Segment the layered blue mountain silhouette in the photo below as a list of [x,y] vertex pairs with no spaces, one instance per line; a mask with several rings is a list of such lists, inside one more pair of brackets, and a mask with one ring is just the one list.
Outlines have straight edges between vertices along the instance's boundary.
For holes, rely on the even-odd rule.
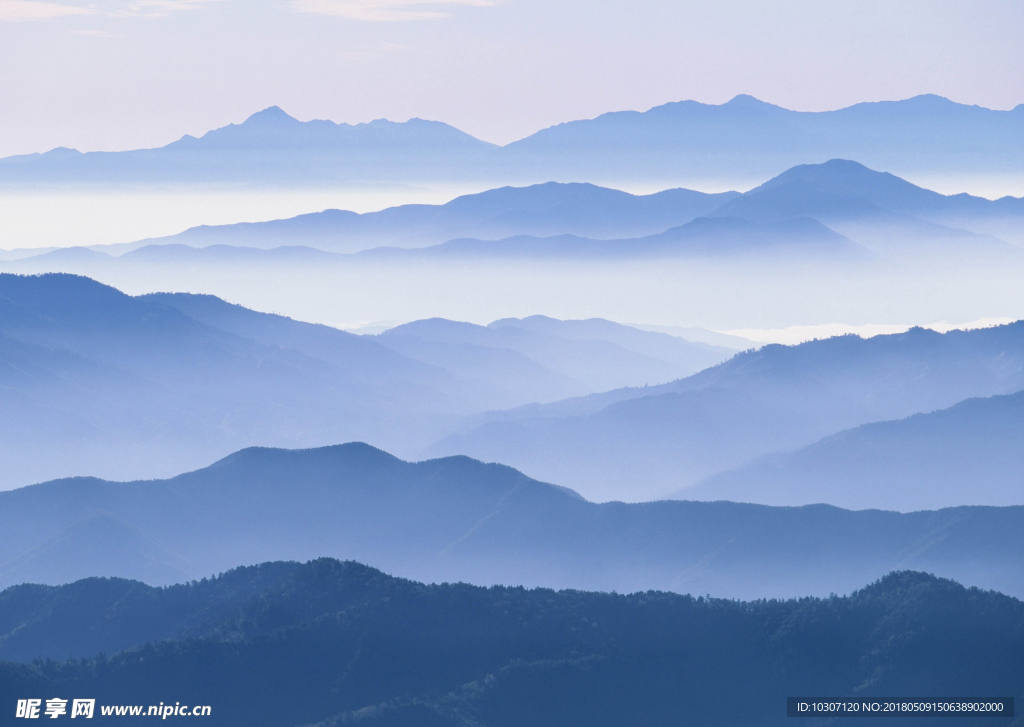
[[826,502],[849,508],[879,507],[908,511],[959,504],[969,498],[971,502],[990,505],[1019,504],[1024,500],[1024,474],[1020,466],[1020,454],[1024,449],[1024,392],[964,401],[952,407],[899,420],[873,423],[836,434],[794,452],[773,455],[718,475],[677,493],[684,499],[732,500],[780,505]]
[[1024,215],[1024,199],[1007,197],[995,201],[966,194],[944,195],[915,185],[890,173],[875,171],[860,163],[843,159],[833,159],[825,163],[795,166],[735,199],[729,200],[713,214],[720,216],[736,216],[756,221],[775,221],[801,216],[809,216],[841,219],[873,216],[881,212],[910,215],[937,222],[964,216]]
[[[70,473],[117,471],[125,478],[156,470],[180,471],[185,460],[198,464],[256,440],[324,437],[324,444],[367,427],[393,428],[393,417],[420,417],[426,413],[466,406],[480,387],[402,356],[369,340],[324,327],[307,325],[269,316],[256,340],[206,324],[156,300],[131,297],[88,279],[66,276],[23,277],[0,275],[0,343],[3,347],[3,431],[4,485],[31,482],[47,471]],[[289,330],[297,347],[285,348],[273,339],[282,327]],[[479,401],[462,411],[477,410]]]
[[155,584],[187,581],[243,564],[279,559],[303,560],[322,555],[355,559],[419,580],[540,585],[630,592],[657,589],[738,597],[845,593],[896,568],[916,568],[1016,595],[1024,594],[1024,568],[1018,556],[1024,543],[1024,507],[964,507],[910,514],[876,511],[853,512],[826,506],[779,508],[723,502],[590,503],[571,490],[531,480],[512,468],[456,457],[409,464],[362,443],[308,450],[246,449],[203,469],[167,480],[121,483],[77,477],[0,493],[0,585],[28,582],[63,583],[88,575],[131,577]]
[[[296,448],[367,439],[404,456],[462,454],[515,466],[531,476],[571,487],[593,500],[647,500],[665,496],[760,457],[801,448],[850,428],[947,408],[969,399],[1024,391],[1024,323],[942,334],[923,329],[867,339],[846,336],[791,346],[769,346],[730,357],[731,351],[601,321],[561,321],[540,317],[500,320],[486,327],[434,318],[401,326],[376,336],[362,336],[244,309],[211,296],[156,294],[134,298],[88,279],[64,275],[28,277],[0,275],[0,348],[5,416],[1,424],[6,488],[77,473],[124,479],[165,475],[196,467],[252,443]],[[1005,457],[992,455],[969,482],[949,466],[943,486],[859,487],[857,497],[833,487],[778,493],[715,494],[705,488],[693,497],[734,497],[763,502],[815,502],[895,509],[934,509],[954,504],[1023,504],[1008,478],[995,476],[1014,448],[1012,430],[995,420],[988,427],[1005,431],[988,448],[1005,445]],[[927,457],[927,443],[904,447],[905,457],[892,475]],[[933,446],[948,453],[958,451],[936,439]]]
[[720,261],[768,262],[834,262],[869,261],[874,257],[870,251],[812,219],[805,217],[766,224],[753,223],[739,218],[701,218],[658,234],[636,239],[614,240],[594,240],[568,235],[553,237],[516,236],[495,241],[460,239],[422,249],[378,248],[359,254],[374,260],[457,259],[483,260],[490,259],[638,260],[690,258]]
[[403,355],[469,378],[482,378],[538,401],[567,398],[566,392],[606,390],[676,379],[680,370],[698,371],[730,358],[734,350],[694,343],[666,335],[648,335],[636,329],[597,319],[582,321],[562,321],[540,316],[524,319],[506,319],[484,326],[441,319],[424,320],[398,326],[374,337],[381,344]]
[[551,180],[594,181],[717,179],[726,176],[762,177],[797,164],[821,162],[834,157],[857,158],[870,165],[908,173],[926,171],[1016,172],[1024,163],[1024,105],[1006,112],[959,104],[937,96],[920,96],[902,101],[860,104],[831,112],[794,112],[743,95],[719,106],[687,101],[668,103],[645,112],[623,111],[554,126],[501,148],[485,143],[442,123],[415,119],[400,124],[382,120],[353,126],[325,121],[299,122],[275,106],[253,115],[243,123],[211,131],[198,139],[188,136],[158,149],[81,154],[68,148],[0,160],[0,183],[21,184],[240,182],[247,184],[315,185],[358,182],[457,181],[497,180],[531,182]]
[[[554,320],[545,331],[523,328],[491,329],[442,321],[414,326],[422,335],[414,346],[400,332],[376,339],[252,311],[209,296],[165,294],[131,297],[86,278],[64,275],[29,277],[2,275],[0,279],[0,395],[6,415],[0,419],[0,441],[4,462],[0,486],[9,487],[64,475],[93,474],[122,478],[171,474],[196,466],[253,443],[302,447],[363,438],[402,451],[415,451],[449,430],[459,417],[486,410],[559,399],[618,386],[669,381],[727,358],[731,352],[661,334],[592,323],[589,335],[559,335]],[[469,333],[461,342],[443,334],[451,328]]]
[[[518,260],[611,261],[692,260],[719,263],[868,263],[878,257],[863,246],[808,217],[760,224],[736,217],[700,218],[662,232],[635,239],[591,239],[568,234],[549,237],[518,235],[497,240],[463,238],[425,247],[377,247],[350,254],[331,253],[313,247],[284,245],[265,248],[220,244],[198,247],[172,242],[130,243],[120,248],[127,251],[115,257],[100,249],[66,248],[4,262],[5,269],[20,272],[96,272],[152,265],[179,265],[196,264],[212,266],[286,263],[290,265],[375,265]],[[1012,262],[1015,249],[995,239],[992,246]],[[275,234],[274,242],[292,242],[291,236]],[[246,242],[245,232],[236,230],[238,243]],[[957,235],[968,238],[979,236],[958,230]]]
[[[1010,111],[997,111],[954,103],[940,96],[924,95],[896,102],[863,103],[831,112],[794,112],[743,94],[720,106],[687,101],[666,104],[642,113],[633,111],[613,112],[592,119],[559,124],[507,146],[525,166],[536,165],[550,173],[569,169],[588,178],[672,178],[681,172],[713,179],[725,172],[752,175],[772,174],[795,164],[820,162],[837,157],[858,159],[870,165],[908,173],[915,171],[1013,170],[1024,150],[1021,132],[1024,104]],[[970,146],[963,144],[965,137],[974,140]]]
[[[4,263],[9,270],[27,270],[62,265],[80,271],[111,263],[110,254],[121,255],[120,262],[140,265],[167,262],[216,264],[285,261],[294,264],[345,263],[348,259],[317,255],[316,251],[370,255],[373,261],[470,258],[605,258],[696,257],[730,259],[849,261],[877,256],[923,263],[972,261],[1020,262],[1018,243],[1024,243],[1024,199],[1008,197],[995,201],[963,194],[943,196],[887,173],[874,171],[857,162],[835,159],[822,164],[797,166],[745,193],[706,194],[681,188],[643,196],[587,184],[546,183],[522,188],[506,187],[456,198],[444,205],[405,205],[365,214],[334,209],[275,221],[191,228],[177,235],[118,245],[48,251],[32,259]],[[268,254],[258,255],[251,248],[269,250]]]
[[[850,427],[949,407],[967,398],[1011,393],[1024,389],[1024,322],[986,329],[943,333],[917,328],[902,334],[871,337],[843,336],[791,346],[774,345],[736,355],[729,361],[680,381],[656,387],[621,390],[477,418],[466,430],[431,447],[432,455],[459,453],[515,466],[532,476],[570,486],[594,500],[628,497],[640,501],[670,494],[720,471],[736,467],[757,456],[801,447]],[[1004,483],[979,478],[960,482],[958,490],[919,490],[914,507],[933,508],[947,504],[956,496],[960,504],[1001,501],[1008,496]],[[898,507],[900,495],[864,484],[864,498],[842,500],[860,507]],[[828,501],[827,492],[813,501]],[[1016,503],[1024,502],[1024,493],[1018,493]]]
[[[942,195],[917,186],[891,174],[872,170],[856,162],[835,159],[823,164],[795,167],[721,206],[710,216],[737,217],[763,223],[787,220],[796,217],[811,217],[883,254],[922,250],[977,253],[1012,249],[1000,240],[970,230],[990,230],[996,220],[1012,219],[1024,220],[1024,199],[1008,197],[993,201],[965,194]],[[1024,225],[1019,225],[1014,237],[1024,230]]]
[[[834,159],[823,164],[796,166],[745,193],[704,194],[679,188],[643,197],[585,184],[545,184],[524,188],[504,188],[458,198],[443,206],[408,205],[362,215],[334,210],[272,222],[195,228],[169,238],[135,244],[178,243],[196,246],[219,244],[264,247],[305,245],[334,252],[383,245],[402,248],[442,243],[457,237],[491,239],[520,236],[519,244],[506,239],[501,247],[460,242],[437,246],[437,252],[496,250],[537,254],[600,254],[615,250],[734,254],[749,248],[753,239],[777,245],[786,240],[818,243],[826,250],[841,243],[835,229],[883,254],[899,253],[908,242],[913,249],[927,241],[933,249],[1007,252],[1013,248],[987,234],[994,229],[1024,243],[1024,199],[1008,197],[994,201],[965,194],[944,195],[919,187],[891,174],[875,171],[857,162]],[[611,242],[589,244],[588,237]],[[624,232],[638,238],[623,241]]]
[[[736,350],[599,319],[557,320],[533,311],[623,311],[622,320],[775,326],[780,319],[884,315],[920,321],[1014,315],[1017,277],[1024,271],[1024,198],[938,194],[906,179],[1019,174],[1024,167],[1024,105],[1000,112],[929,96],[804,114],[739,95],[721,106],[687,101],[560,124],[502,147],[436,121],[301,122],[274,106],[232,125],[155,149],[80,153],[73,148],[0,159],[0,190],[348,189],[425,183],[485,191],[438,205],[405,205],[363,214],[336,209],[266,222],[203,227],[122,245],[0,252],[3,270],[0,285],[0,701],[68,694],[118,703],[181,699],[215,705],[210,725],[448,727],[783,722],[780,695],[1021,696],[1024,598],[1024,321],[985,329],[829,339]],[[320,321],[516,313],[484,325],[429,317],[364,337],[186,292],[130,296],[90,278],[82,273],[135,290],[218,290],[272,309],[298,287]],[[704,330],[705,341],[746,343]],[[681,187],[750,190],[708,194]]]
[[306,246],[334,252],[352,252],[379,246],[416,247],[439,244],[457,238],[472,237],[494,239],[516,235],[551,236],[569,234],[599,238],[636,237],[659,233],[707,214],[738,194],[734,192],[709,194],[683,189],[672,189],[649,195],[635,195],[590,184],[559,184],[551,182],[522,188],[505,187],[459,197],[443,205],[405,205],[362,214],[336,209],[277,221],[193,228],[172,237],[145,241],[138,244],[176,243],[199,247],[217,244],[254,247]]
[[70,149],[56,149],[47,153],[16,156],[0,160],[0,183],[45,184],[108,183],[240,182],[245,184],[308,185],[361,181],[462,178],[466,170],[489,164],[496,147],[439,122],[415,119],[402,123],[379,120],[355,126],[318,120],[301,123],[275,106],[252,115],[243,122],[211,131],[198,138],[187,135],[161,148],[119,152],[80,152]]

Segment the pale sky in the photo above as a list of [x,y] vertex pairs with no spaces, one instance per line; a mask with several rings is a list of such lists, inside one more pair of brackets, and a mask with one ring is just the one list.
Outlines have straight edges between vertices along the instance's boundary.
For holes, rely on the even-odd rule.
[[323,118],[354,123],[383,117],[399,121],[415,116],[445,121],[490,142],[505,143],[552,124],[620,109],[641,109],[684,98],[718,104],[741,92],[799,110],[826,110],[866,101],[935,93],[966,103],[1008,110],[1024,100],[1024,2],[1017,0],[966,1],[922,0],[721,0],[701,3],[664,0],[57,0],[0,0],[0,156],[65,146],[111,150],[162,145],[186,133],[199,134],[275,104],[301,119]]

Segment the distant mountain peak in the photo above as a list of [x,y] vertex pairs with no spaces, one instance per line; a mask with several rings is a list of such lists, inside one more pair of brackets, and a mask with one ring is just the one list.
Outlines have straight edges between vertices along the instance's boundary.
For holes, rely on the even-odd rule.
[[761,106],[773,106],[773,105],[760,100],[753,96],[746,94],[738,94],[723,105],[732,106],[746,106],[750,107]]
[[72,148],[61,146],[63,147],[57,147],[43,154],[45,156],[52,158],[61,158],[82,156],[82,152]]
[[924,105],[924,104],[940,106],[963,106],[968,104],[962,104],[955,102],[948,98],[937,94],[927,93],[929,94],[920,94],[906,100],[909,102]]
[[370,461],[391,462],[400,460],[389,453],[363,442],[353,441],[342,444],[304,449],[287,449],[257,446],[248,447],[235,452],[215,462],[210,468],[234,466],[241,464],[262,466],[270,462],[305,460],[334,461]]
[[253,114],[245,120],[244,124],[257,124],[297,122],[297,119],[291,116],[278,106],[274,105]]
[[[853,170],[874,173],[879,173],[856,161],[839,158],[834,158],[820,164],[819,166],[826,169],[834,169]],[[800,165],[804,167],[813,166],[815,165]]]
[[914,187],[914,185],[889,173],[874,170],[858,162],[840,158],[835,158],[819,164],[805,164],[794,166],[760,185],[757,189],[770,189],[799,180],[815,184],[823,184],[877,183],[883,180],[887,182],[895,182],[901,186]]

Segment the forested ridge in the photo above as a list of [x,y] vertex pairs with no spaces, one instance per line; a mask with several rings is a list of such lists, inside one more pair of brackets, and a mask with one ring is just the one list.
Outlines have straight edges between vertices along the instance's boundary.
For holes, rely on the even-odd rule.
[[[322,559],[303,564],[275,563],[236,569],[215,578],[161,589],[119,579],[89,579],[61,587],[22,585],[0,592],[0,659],[0,676],[3,704],[20,697],[90,696],[102,704],[210,704],[214,714],[204,724],[243,725],[605,725],[762,724],[785,720],[786,696],[983,697],[1024,696],[1024,602],[916,572],[896,572],[846,597],[742,602],[653,591],[631,595],[453,584],[426,585],[389,576],[357,563]],[[61,648],[75,659],[58,661]]]

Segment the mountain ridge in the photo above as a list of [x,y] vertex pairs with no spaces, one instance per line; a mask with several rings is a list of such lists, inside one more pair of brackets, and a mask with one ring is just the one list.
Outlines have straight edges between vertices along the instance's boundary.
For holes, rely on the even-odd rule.
[[[211,296],[167,293],[134,297],[85,277],[65,275],[19,276],[0,273],[0,406],[7,416],[0,417],[0,488],[67,475],[92,474],[117,479],[173,474],[249,445],[312,446],[352,440],[366,440],[408,455],[451,429],[460,416],[536,401],[549,401],[624,384],[669,381],[727,357],[732,352],[638,330],[626,338],[620,329],[567,338],[553,331],[472,327],[475,359],[459,355],[458,343],[422,338],[413,356],[400,352],[396,333],[378,339],[252,310]],[[147,257],[161,265],[181,250],[160,247],[128,253],[161,252]],[[318,258],[329,254],[293,249],[284,257]]]
[[[1024,593],[1024,569],[1016,555],[1024,544],[1024,507],[962,507],[905,514],[875,510],[851,511],[824,505],[780,507],[722,502],[659,501],[635,504],[589,502],[572,490],[534,480],[510,467],[460,456],[410,463],[361,442],[307,450],[245,448],[204,468],[166,480],[114,482],[88,478],[58,480],[0,493],[0,585],[27,581],[57,583],[90,575],[129,577],[159,585],[203,577],[240,565],[272,560],[305,560],[326,555],[357,560],[418,580],[630,591],[653,589],[747,598],[847,592],[896,568],[924,570],[1014,595]],[[53,549],[52,543],[76,543],[77,561]]]
[[[632,500],[647,500],[667,495],[723,470],[732,469],[757,456],[798,448],[850,427],[945,408],[972,397],[1011,393],[1024,388],[1024,322],[984,329],[940,333],[915,327],[904,333],[871,337],[841,336],[790,346],[774,344],[738,354],[728,361],[681,380],[647,388],[626,388],[572,400],[471,417],[460,431],[429,447],[423,454],[433,457],[459,452],[485,460],[502,461],[540,479],[566,484],[594,500],[623,498],[623,483],[630,483]],[[970,502],[970,490],[963,490],[961,502]]]
[[906,512],[917,508],[927,500],[930,505],[960,503],[964,487],[970,487],[978,504],[996,505],[1024,503],[1024,484],[1021,480],[1016,455],[1024,443],[1024,432],[1020,424],[1024,403],[1024,391],[985,398],[970,398],[945,409],[912,415],[903,419],[871,423],[839,432],[793,452],[779,453],[754,460],[738,469],[716,474],[676,494],[683,499],[726,499],[767,504],[793,504],[825,500],[841,506],[856,508],[870,502]]
[[966,240],[1005,251],[1006,244],[992,236],[994,231],[1024,242],[1024,198],[1005,197],[995,201],[966,194],[945,195],[917,186],[889,172],[877,172],[856,161],[833,159],[824,163],[794,166],[745,193],[706,194],[684,189],[671,189],[649,195],[635,195],[591,184],[550,182],[523,187],[503,187],[458,197],[444,205],[405,205],[363,215],[334,209],[270,222],[197,227],[169,237],[139,241],[120,248],[180,242],[202,245],[226,242],[261,247],[300,243],[336,252],[354,252],[381,246],[408,248],[432,247],[462,238],[495,240],[516,236],[548,237],[563,234],[600,240],[665,237],[673,229],[732,217],[758,224],[791,224],[808,218],[858,242],[861,235],[869,247],[883,253],[896,249],[887,237],[908,238],[937,247],[948,239]]
[[585,183],[562,184],[550,182],[524,187],[503,187],[458,197],[442,205],[405,205],[363,214],[342,210],[327,210],[269,222],[195,227],[173,236],[138,241],[130,246],[176,242],[207,244],[235,239],[249,246],[279,246],[283,235],[293,244],[305,244],[336,252],[353,252],[381,245],[416,247],[440,244],[459,237],[492,238],[527,232],[538,234],[592,234],[600,237],[658,233],[678,223],[682,225],[739,193],[731,192],[709,194],[683,189],[672,189],[642,196]]
[[[21,657],[22,663],[0,662],[0,689],[12,695],[84,693],[96,698],[96,720],[124,721],[103,715],[102,705],[122,703],[127,692],[142,705],[155,704],[171,692],[181,705],[213,705],[204,721],[216,725],[336,727],[354,722],[370,726],[491,727],[514,725],[672,725],[682,710],[702,723],[716,722],[741,679],[745,695],[729,711],[740,723],[783,724],[785,694],[850,694],[859,699],[913,699],[929,689],[1019,696],[1021,669],[1018,653],[1024,640],[1024,606],[1016,599],[916,572],[893,572],[846,597],[737,601],[647,591],[628,595],[450,584],[430,585],[396,578],[360,564],[323,558],[304,563],[274,562],[232,570],[216,578],[165,589],[149,589],[139,583],[90,579],[56,589],[24,586],[0,592],[0,652]],[[50,653],[60,636],[79,660],[26,662],[28,654]],[[946,720],[923,718],[918,725],[940,724]],[[294,699],[280,700],[281,689]]]
[[[498,241],[515,237],[544,238],[584,238],[601,243],[581,250],[616,249],[610,242],[632,240],[636,249],[657,247],[657,241],[686,230],[734,220],[764,226],[761,235],[784,234],[798,240],[807,230],[772,231],[771,226],[820,225],[819,238],[837,233],[883,257],[907,257],[918,262],[932,253],[962,261],[981,254],[1004,265],[1024,242],[1024,198],[1005,197],[995,201],[966,194],[945,195],[917,186],[891,173],[875,171],[856,161],[833,159],[823,163],[794,166],[746,192],[703,193],[679,187],[641,196],[589,183],[546,182],[523,187],[507,186],[459,196],[442,205],[408,204],[365,213],[331,209],[271,221],[195,226],[174,235],[89,248],[115,256],[146,246],[181,244],[200,248],[221,245],[258,248],[307,247],[345,255],[382,248],[430,249],[465,240]],[[88,263],[86,250],[79,250],[75,259],[64,250],[34,261],[59,260]],[[21,250],[7,266],[32,265],[33,255]]]
[[[773,173],[782,167],[840,157],[857,157],[870,164],[900,171],[1012,171],[1024,155],[1021,132],[1022,105],[1006,112],[964,105],[934,96],[920,96],[900,101],[864,103],[832,111],[797,112],[740,95],[721,105],[678,100],[642,111],[608,112],[592,119],[566,121],[500,147],[484,142],[443,123],[413,119],[399,123],[382,120],[353,125],[320,120],[299,122],[274,106],[250,116],[243,122],[212,130],[200,137],[185,136],[165,146],[147,150],[23,155],[0,160],[0,182],[48,184],[122,182],[216,182],[246,180],[273,185],[503,178],[507,181],[536,182],[546,179],[607,181],[637,179],[678,180]],[[345,168],[305,157],[285,166],[269,152],[260,159],[200,162],[191,153],[218,140],[226,143],[216,153],[251,148],[243,138],[287,128],[316,143],[295,149],[332,149],[331,158],[355,135],[363,146],[357,151],[350,147]],[[969,150],[955,143],[966,132],[978,140]],[[324,147],[317,139],[335,136],[335,145]]]

